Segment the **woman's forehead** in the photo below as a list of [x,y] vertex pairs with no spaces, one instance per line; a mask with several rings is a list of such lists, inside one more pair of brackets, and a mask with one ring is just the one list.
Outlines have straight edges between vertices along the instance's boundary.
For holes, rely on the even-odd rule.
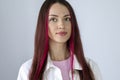
[[62,15],[60,16],[65,15],[70,15],[70,13],[66,6],[63,5],[59,3],[56,3],[52,5],[49,11],[49,15],[59,15],[57,16]]

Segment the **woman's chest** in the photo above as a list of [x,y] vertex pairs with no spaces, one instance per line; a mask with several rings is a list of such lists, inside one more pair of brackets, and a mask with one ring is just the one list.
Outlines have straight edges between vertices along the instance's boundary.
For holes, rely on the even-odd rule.
[[[63,79],[63,76],[60,69],[56,68],[52,68],[48,69],[48,70],[44,72],[44,79],[43,80],[65,80],[65,78]],[[76,80],[80,80],[80,76],[79,71],[75,70],[73,72],[73,76],[71,71],[71,69],[68,74],[69,79],[68,77],[66,80],[72,80],[72,75],[73,77],[73,79]]]

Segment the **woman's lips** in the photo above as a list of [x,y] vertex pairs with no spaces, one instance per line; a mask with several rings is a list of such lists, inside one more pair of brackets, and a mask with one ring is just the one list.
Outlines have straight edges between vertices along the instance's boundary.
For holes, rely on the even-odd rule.
[[64,36],[68,33],[66,32],[58,32],[57,34],[61,36]]

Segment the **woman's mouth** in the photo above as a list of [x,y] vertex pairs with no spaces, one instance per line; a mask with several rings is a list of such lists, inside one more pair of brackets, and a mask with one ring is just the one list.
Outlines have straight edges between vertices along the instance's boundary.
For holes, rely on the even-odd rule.
[[57,34],[61,36],[64,36],[68,33],[66,32],[58,32]]

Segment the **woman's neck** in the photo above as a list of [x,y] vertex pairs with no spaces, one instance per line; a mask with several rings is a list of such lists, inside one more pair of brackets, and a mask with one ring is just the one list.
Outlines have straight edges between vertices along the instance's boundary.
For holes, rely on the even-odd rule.
[[69,51],[67,47],[67,44],[57,43],[49,43],[49,50],[50,56],[52,60],[59,61],[64,60],[68,58],[70,54],[69,55]]

